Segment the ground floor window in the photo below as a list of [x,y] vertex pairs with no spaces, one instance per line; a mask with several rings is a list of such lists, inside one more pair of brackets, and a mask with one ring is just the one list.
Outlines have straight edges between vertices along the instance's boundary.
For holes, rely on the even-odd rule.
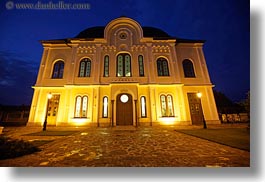
[[172,117],[174,116],[173,101],[172,96],[170,95],[161,95],[160,98],[161,107],[161,111],[162,117]]
[[87,117],[87,111],[88,97],[86,96],[78,96],[76,97],[75,112],[75,117],[78,118],[83,118]]
[[108,116],[108,98],[106,95],[103,99],[103,118],[107,118]]
[[142,118],[147,117],[146,112],[146,99],[143,95],[140,99],[141,105],[141,116]]

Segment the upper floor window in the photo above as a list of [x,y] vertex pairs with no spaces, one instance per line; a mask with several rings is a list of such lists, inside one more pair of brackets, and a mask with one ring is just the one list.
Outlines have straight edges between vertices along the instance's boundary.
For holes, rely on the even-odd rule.
[[126,53],[122,53],[117,56],[117,74],[115,74],[119,77],[128,77],[132,76],[131,71],[131,59],[130,55]]
[[139,55],[138,58],[139,72],[139,76],[144,76],[144,69],[143,56],[141,55]]
[[193,65],[192,61],[191,61],[187,59],[185,59],[182,63],[184,72],[184,76],[188,78],[196,77],[195,76],[195,74]]
[[75,117],[78,118],[82,118],[87,117],[87,109],[88,101],[88,97],[86,96],[80,97],[82,96],[78,96],[76,97],[75,112]]
[[61,61],[57,61],[54,65],[53,69],[52,78],[63,78],[64,68],[64,62],[60,60]]
[[88,58],[84,58],[80,63],[79,72],[79,77],[90,77],[91,71],[91,62]]
[[167,61],[165,58],[158,58],[157,61],[157,68],[158,76],[169,76],[168,62]]
[[170,95],[161,95],[160,98],[161,107],[161,111],[162,117],[172,117],[174,116],[173,101],[172,96]]
[[108,77],[109,75],[109,57],[107,54],[104,58],[104,77]]

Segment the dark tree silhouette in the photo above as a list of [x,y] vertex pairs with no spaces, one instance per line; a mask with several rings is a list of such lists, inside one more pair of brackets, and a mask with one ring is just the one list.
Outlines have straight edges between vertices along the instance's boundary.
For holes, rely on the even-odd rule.
[[245,108],[241,106],[243,105],[236,103],[235,103],[229,99],[226,95],[221,92],[214,90],[214,95],[218,112],[220,114],[228,114],[235,113],[246,112]]

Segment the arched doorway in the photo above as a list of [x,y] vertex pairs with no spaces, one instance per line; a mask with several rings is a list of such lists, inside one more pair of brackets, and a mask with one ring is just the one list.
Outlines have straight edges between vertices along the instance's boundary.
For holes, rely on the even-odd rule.
[[130,94],[124,93],[123,94],[119,94],[116,99],[116,124],[117,126],[128,125],[133,125],[133,105],[132,96]]

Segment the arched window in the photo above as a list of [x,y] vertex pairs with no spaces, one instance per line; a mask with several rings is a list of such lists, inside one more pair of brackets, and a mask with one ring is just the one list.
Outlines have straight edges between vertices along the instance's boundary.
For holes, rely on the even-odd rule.
[[108,116],[108,97],[106,96],[104,97],[103,98],[103,118],[107,118]]
[[104,75],[102,76],[107,77],[109,76],[109,57],[107,54],[104,58]]
[[172,96],[170,95],[161,95],[160,98],[161,107],[161,111],[162,117],[172,117],[174,116],[173,101]]
[[140,99],[141,105],[141,117],[143,118],[147,117],[146,108],[146,99],[143,95]]
[[130,55],[126,53],[122,53],[117,56],[117,76],[120,77],[130,77],[131,75],[131,59]]
[[90,77],[91,71],[91,62],[88,58],[84,58],[80,63],[79,72],[79,77]]
[[58,61],[54,64],[52,76],[53,79],[59,78],[63,78],[64,68],[64,62],[60,60],[61,61]]
[[167,61],[165,58],[158,58],[157,61],[157,68],[158,76],[169,76],[168,62]]
[[191,61],[187,59],[185,59],[182,63],[184,72],[184,76],[188,78],[196,77],[195,76],[195,74],[193,65],[192,61]]
[[139,72],[139,76],[144,76],[144,69],[143,56],[141,55],[139,55],[138,58]]
[[75,117],[78,118],[83,118],[87,117],[87,109],[88,101],[88,97],[86,96],[80,97],[82,96],[78,96],[76,97],[75,112]]

